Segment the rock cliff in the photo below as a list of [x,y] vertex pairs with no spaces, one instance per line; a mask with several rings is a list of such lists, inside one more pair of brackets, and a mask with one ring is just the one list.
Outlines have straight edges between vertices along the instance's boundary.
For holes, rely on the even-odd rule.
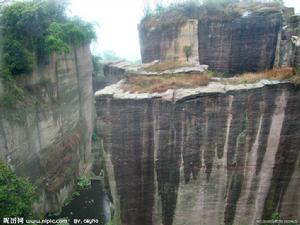
[[27,104],[23,108],[16,110],[11,110],[7,108],[0,108],[0,150],[1,158],[5,159],[12,167],[18,175],[28,177],[38,188],[40,198],[38,203],[35,204],[36,211],[43,213],[60,209],[64,201],[68,195],[73,189],[75,178],[87,172],[91,165],[91,138],[93,130],[94,107],[92,85],[92,67],[91,54],[88,46],[81,46],[73,49],[69,54],[61,55],[53,54],[47,63],[37,66],[33,73],[27,76],[23,82],[32,100],[32,104]]
[[281,14],[278,12],[271,12],[267,13],[263,12],[258,12],[254,13],[249,13],[249,15],[242,16],[233,20],[218,21],[208,18],[199,22],[198,32],[199,42],[199,57],[201,64],[208,64],[212,70],[221,71],[227,71],[231,73],[237,73],[245,71],[261,71],[273,68],[276,49],[277,37],[281,24]]
[[165,14],[146,17],[139,26],[139,30],[141,50],[142,62],[147,63],[156,60],[163,62],[168,61],[185,61],[184,46],[189,46],[192,48],[191,57],[191,61],[208,65],[211,70],[230,73],[253,72],[266,70],[274,67],[287,66],[295,66],[299,65],[299,43],[296,43],[295,39],[299,39],[300,35],[299,31],[300,27],[299,16],[294,15],[293,10],[288,8],[277,8],[263,7],[254,10],[250,9],[239,10],[239,11],[224,9],[224,12],[216,11],[209,12],[200,7],[187,10],[175,9],[166,12]]
[[158,59],[162,61],[185,61],[186,57],[183,50],[184,46],[192,46],[192,51],[190,59],[193,62],[199,62],[198,53],[198,20],[192,19],[188,19],[187,21],[171,25],[173,26],[154,27],[146,28],[141,25],[139,30],[140,32],[140,41],[142,61],[144,63],[148,63]]
[[106,156],[106,164],[115,210],[115,219],[125,225],[144,225],[223,224],[256,224],[257,219],[268,219],[278,210],[285,219],[300,219],[300,201],[297,189],[300,184],[299,170],[300,122],[300,90],[292,84],[275,82],[263,82],[254,85],[224,86],[213,86],[203,87],[193,90],[177,90],[170,95],[168,91],[160,95],[151,94],[121,94],[116,85],[105,89],[96,93],[97,125],[101,135]]

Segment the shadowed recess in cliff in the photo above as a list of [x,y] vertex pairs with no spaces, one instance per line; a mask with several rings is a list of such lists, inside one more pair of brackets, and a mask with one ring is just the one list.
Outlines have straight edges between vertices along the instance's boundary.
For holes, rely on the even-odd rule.
[[261,99],[261,95],[257,96],[254,91],[250,91],[249,93],[248,91],[248,95],[246,103],[247,111],[247,118],[246,141],[246,147],[249,153],[251,151],[255,140],[256,134],[257,134],[260,120],[260,113],[261,115],[260,109]]
[[[300,137],[300,105],[299,98],[300,94],[299,90],[293,90],[289,96],[285,112],[285,117],[282,128],[278,151],[277,150],[275,161],[275,165],[271,182],[271,187],[269,190],[264,206],[263,218],[267,219],[271,218],[271,214],[281,209],[281,204],[296,165],[297,160],[299,155]],[[297,212],[295,211],[295,207],[291,206],[290,209],[290,213],[288,219],[295,219],[293,212]]]
[[245,113],[242,121],[242,125],[241,130],[236,140],[236,143],[233,161],[232,165],[227,169],[231,172],[229,172],[229,184],[228,182],[229,187],[228,191],[225,211],[224,222],[226,224],[232,224],[236,211],[237,203],[240,196],[244,179],[245,156],[245,152],[242,150],[245,150],[246,144],[246,134],[248,123],[247,113]]
[[157,118],[158,125],[155,126],[159,129],[159,136],[157,154],[156,165],[156,169],[158,185],[158,192],[161,198],[162,208],[162,220],[164,225],[172,225],[176,206],[177,199],[177,195],[179,183],[180,151],[181,137],[180,128],[180,118],[177,114],[172,112],[174,109],[172,103],[165,103],[159,105],[158,120]]
[[235,216],[236,207],[241,191],[243,181],[244,177],[242,172],[243,170],[243,155],[241,151],[245,144],[245,136],[247,120],[247,114],[245,110],[246,95],[242,93],[239,95],[235,95],[233,99],[232,106],[232,112],[228,112],[232,114],[232,120],[230,125],[230,129],[228,145],[227,162],[228,178],[227,182],[226,199],[226,204],[224,220],[224,224],[231,224]]
[[261,107],[261,115],[262,119],[261,130],[259,136],[259,143],[257,152],[258,152],[257,158],[256,175],[258,175],[261,169],[261,166],[263,161],[267,146],[267,141],[271,126],[272,116],[274,112],[275,106],[275,100],[278,95],[277,90],[277,88],[268,88],[263,91],[261,96],[263,105]]
[[[190,182],[191,175],[195,180],[202,166],[205,166],[205,171],[207,175],[207,181],[212,170],[213,161],[216,154],[219,159],[223,157],[223,151],[226,134],[227,111],[223,110],[228,103],[228,98],[222,95],[212,95],[205,98],[200,98],[186,101],[176,107],[181,109],[181,116],[183,137],[182,141],[182,151],[185,183]],[[202,155],[203,153],[204,165],[202,165]],[[217,154],[214,152],[217,151]]]
[[219,159],[223,158],[224,152],[224,147],[226,136],[227,125],[227,121],[230,111],[229,113],[226,106],[230,105],[229,104],[229,97],[225,95],[221,94],[219,94],[216,100],[217,101],[216,105],[216,109],[215,116],[217,117],[216,119],[216,123],[218,127],[216,130],[215,138],[217,150],[217,155]]
[[120,197],[120,210],[122,223],[130,225],[137,224],[152,224],[152,211],[154,200],[154,169],[153,154],[149,154],[149,148],[152,149],[151,140],[153,129],[152,124],[148,122],[151,111],[151,107],[146,104],[141,104],[134,101],[123,101],[117,100],[111,102],[111,117],[116,118],[111,125],[111,137],[113,141],[111,146],[112,162],[114,167],[117,190]]
[[192,174],[193,179],[196,179],[201,167],[201,151],[200,147],[201,145],[200,141],[202,140],[203,132],[201,128],[203,123],[203,117],[200,116],[203,114],[203,107],[198,108],[196,105],[200,103],[196,101],[192,101],[190,102],[186,102],[181,105],[183,106],[177,106],[177,108],[181,109],[182,137],[182,154],[184,170],[184,175],[185,183],[189,183]]
[[[205,120],[204,129],[205,130],[203,140],[202,146],[203,150],[203,157],[206,169],[206,178],[208,182],[211,173],[215,156],[223,155],[223,150],[220,145],[220,144],[224,145],[225,138],[222,138],[222,134],[220,133],[226,129],[226,115],[227,115],[226,111],[222,112],[220,111],[220,107],[227,102],[227,98],[225,98],[224,102],[221,102],[218,95],[213,95],[205,97],[204,106],[205,112],[203,116]],[[226,132],[223,133],[226,134]]]

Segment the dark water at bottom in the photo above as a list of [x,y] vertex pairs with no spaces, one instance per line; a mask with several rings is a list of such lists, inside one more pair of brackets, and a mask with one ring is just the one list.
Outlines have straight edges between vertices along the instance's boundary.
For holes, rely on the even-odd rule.
[[95,224],[104,225],[109,221],[110,217],[110,202],[108,197],[103,186],[102,182],[98,180],[92,180],[91,185],[87,188],[81,191],[80,191],[79,195],[74,197],[69,204],[63,207],[60,215],[51,219],[65,218],[69,219],[69,225],[78,224]]

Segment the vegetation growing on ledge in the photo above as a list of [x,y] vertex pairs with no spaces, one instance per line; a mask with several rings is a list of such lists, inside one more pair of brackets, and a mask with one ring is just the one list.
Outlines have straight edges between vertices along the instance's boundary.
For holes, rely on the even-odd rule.
[[188,66],[187,62],[179,61],[165,61],[167,62],[162,62],[151,65],[146,67],[145,70],[145,71],[150,72],[162,72],[168,70],[176,69],[181,67]]
[[282,68],[276,68],[269,70],[261,72],[255,73],[245,73],[236,77],[224,81],[230,84],[241,84],[254,83],[258,82],[263,79],[268,80],[277,80],[281,81],[283,80],[287,80],[291,81],[296,84],[300,84],[300,78],[299,74],[297,74],[294,68],[290,67],[286,67]]
[[5,7],[1,13],[1,32],[2,36],[0,45],[3,46],[0,63],[0,77],[4,82],[5,92],[0,101],[0,105],[7,107],[15,105],[17,102],[22,100],[22,89],[16,85],[14,77],[31,73],[35,65],[46,60],[52,52],[65,53],[69,51],[74,46],[83,43],[89,43],[96,38],[93,24],[83,21],[78,17],[73,18],[67,17],[65,12],[67,5],[66,1],[35,0],[29,1],[18,1]]
[[0,218],[9,217],[23,217],[27,218],[32,216],[32,206],[37,197],[35,189],[30,182],[23,178],[19,177],[13,172],[11,170],[4,162],[0,160]]
[[81,191],[90,187],[91,185],[91,179],[88,177],[85,176],[81,176],[77,178],[77,182],[76,185],[74,192],[70,195],[69,195],[67,199],[65,199],[64,204],[65,206],[70,204],[71,201],[77,196],[79,196]]
[[95,39],[96,35],[92,24],[85,22],[78,18],[70,18],[66,16],[65,11],[67,5],[65,1],[35,0],[31,1],[22,1],[14,3],[4,8],[1,18],[3,41],[3,50],[2,73],[9,73],[12,75],[17,75],[31,72],[36,57],[39,60],[43,59],[53,52],[68,52],[71,45],[75,45],[81,43],[88,43]]
[[[187,73],[152,75],[143,75],[137,74],[133,75],[129,75],[122,86],[122,89],[131,93],[137,92],[138,93],[146,93],[163,92],[169,89],[192,88],[196,88],[200,86],[204,86],[208,85],[211,80],[218,82],[216,78],[221,76],[216,72],[208,71],[203,73]],[[249,84],[256,83],[262,80],[275,80],[282,81],[286,80],[298,85],[300,84],[300,74],[294,68],[290,67],[286,67],[284,68],[277,68],[269,70],[263,72],[251,73],[246,73],[229,78],[219,78],[221,83],[226,84],[232,85],[245,84]],[[168,68],[169,64],[154,64],[152,70],[158,71],[162,71]]]
[[207,18],[219,20],[223,20],[235,18],[242,15],[244,12],[249,11],[255,12],[261,9],[268,10],[280,10],[283,6],[283,0],[275,0],[264,3],[255,1],[241,2],[237,2],[230,0],[186,0],[185,2],[175,3],[166,6],[159,3],[153,9],[148,6],[144,9],[144,18],[142,19],[140,28],[150,28],[148,27],[166,28],[167,26],[174,25],[187,20],[188,19],[194,19]]
[[123,90],[131,92],[147,92],[151,93],[158,92],[163,92],[169,89],[188,88],[194,88],[207,85],[209,82],[211,77],[207,74],[191,74],[184,73],[180,74],[172,75],[174,74],[163,75],[151,76],[141,75],[137,75],[129,76],[123,86]]

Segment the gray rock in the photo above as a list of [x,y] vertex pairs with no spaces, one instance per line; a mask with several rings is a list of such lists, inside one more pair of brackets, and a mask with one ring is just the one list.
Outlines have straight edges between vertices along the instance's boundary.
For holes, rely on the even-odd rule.
[[68,54],[62,55],[53,54],[50,59],[48,64],[42,65],[34,70],[33,74],[27,76],[27,88],[32,96],[38,102],[27,105],[19,109],[0,108],[0,156],[8,162],[17,174],[29,178],[37,187],[39,191],[39,201],[35,205],[35,210],[39,213],[43,214],[59,210],[68,196],[74,189],[74,182],[79,175],[89,172],[92,163],[91,154],[91,138],[93,130],[94,112],[94,101],[92,87],[92,62],[89,46],[82,46],[75,49]]
[[[272,213],[278,210],[283,218],[300,220],[299,209],[300,196],[298,192],[300,185],[299,172],[300,120],[300,92],[293,84],[276,82],[263,81],[254,85],[223,86],[216,83],[200,90],[185,90],[185,94],[179,90],[170,90],[162,95],[128,94],[122,95],[116,85],[96,93],[97,127],[103,141],[109,182],[115,206],[115,219],[125,225],[173,225],[196,224],[208,225],[221,224],[256,224],[257,219],[270,219]],[[163,98],[167,95],[174,97]]]

